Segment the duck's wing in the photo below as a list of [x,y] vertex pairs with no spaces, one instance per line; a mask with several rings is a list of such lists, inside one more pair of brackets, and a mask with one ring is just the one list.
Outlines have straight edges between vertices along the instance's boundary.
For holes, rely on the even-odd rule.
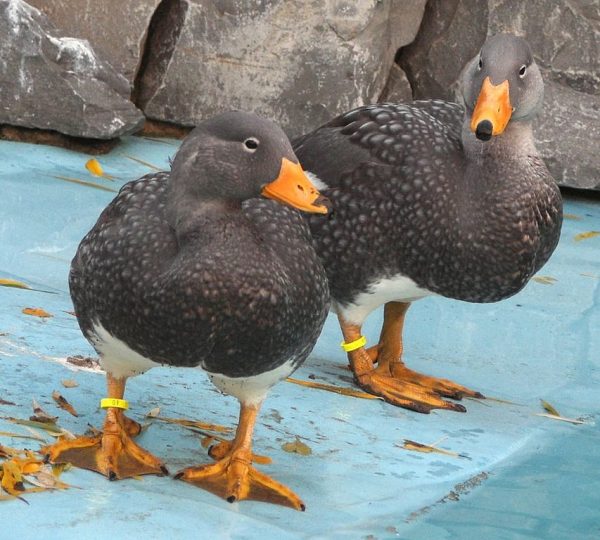
[[455,153],[462,154],[461,131],[464,110],[457,104],[436,100],[414,102],[410,105],[386,103],[361,107],[339,116],[314,131],[295,140],[293,144],[294,150],[304,169],[314,174],[330,188],[341,187],[344,180],[364,164],[372,164],[382,167],[398,168],[429,155]]

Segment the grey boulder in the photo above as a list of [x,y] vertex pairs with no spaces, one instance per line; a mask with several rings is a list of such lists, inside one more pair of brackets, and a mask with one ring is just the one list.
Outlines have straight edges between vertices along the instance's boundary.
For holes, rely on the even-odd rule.
[[114,138],[138,130],[144,123],[144,116],[129,100],[129,85],[126,79],[115,71],[109,64],[99,59],[87,41],[68,37],[60,37],[45,16],[36,9],[20,0],[0,0],[0,124],[57,131],[70,136],[98,139]]
[[290,136],[301,134],[325,122],[338,113],[362,104],[377,101],[386,83],[397,49],[411,41],[418,30],[426,0],[408,0],[400,3],[390,0],[268,0],[261,2],[246,2],[238,0],[174,0],[148,39],[147,63],[138,79],[137,103],[149,118],[186,125],[194,125],[204,118],[226,109],[236,108],[253,111],[278,121]]

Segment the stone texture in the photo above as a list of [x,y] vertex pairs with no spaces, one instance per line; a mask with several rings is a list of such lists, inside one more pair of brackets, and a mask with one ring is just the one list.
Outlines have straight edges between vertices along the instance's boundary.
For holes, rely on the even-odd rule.
[[382,92],[378,101],[381,102],[408,102],[412,101],[412,89],[409,81],[405,73],[397,64],[393,64],[390,71],[387,83]]
[[278,121],[291,137],[308,131],[340,112],[378,99],[385,85],[397,49],[411,41],[417,33],[426,0],[407,0],[402,2],[391,0],[264,0],[252,3],[239,0],[166,0],[161,7],[165,12],[162,18],[155,17],[148,41],[147,62],[140,77],[136,101],[149,118],[192,126],[203,118],[226,109],[237,108],[254,111]]
[[62,35],[88,40],[99,57],[107,61],[133,85],[142,57],[146,35],[152,17],[161,0],[28,0],[28,3],[36,7],[46,15]]
[[19,0],[0,0],[0,98],[0,123],[31,128],[54,130],[72,136],[99,139],[113,138],[135,131],[140,128],[144,120],[143,116],[128,99],[129,85],[126,79],[120,75],[108,64],[99,59],[86,41],[59,36],[47,18],[36,9]]
[[600,3],[596,0],[530,0],[526,2],[515,2],[511,0],[431,0],[427,6],[419,34],[413,43],[400,52],[398,62],[406,72],[416,99],[435,97],[453,99],[457,96],[459,75],[466,62],[475,55],[487,36],[500,32],[511,32],[524,36],[528,41],[545,76],[546,92],[543,112],[534,125],[538,146],[555,178],[563,185],[575,187],[600,189],[600,156],[597,140],[600,129]]

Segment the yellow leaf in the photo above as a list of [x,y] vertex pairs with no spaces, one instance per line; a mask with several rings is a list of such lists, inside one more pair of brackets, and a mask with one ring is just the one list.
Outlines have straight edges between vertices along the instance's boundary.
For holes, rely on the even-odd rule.
[[546,411],[550,414],[556,416],[560,416],[560,413],[548,402],[542,399],[540,401],[543,408]]
[[547,285],[551,285],[555,283],[557,279],[550,276],[535,276],[531,279],[539,283]]
[[282,445],[282,449],[287,452],[291,453],[295,453],[306,456],[311,455],[312,451],[310,447],[301,441],[297,436],[295,441],[286,443]]
[[22,282],[16,280],[10,279],[0,279],[0,286],[9,287],[11,287],[23,289],[32,289],[28,285]]
[[22,310],[22,313],[28,315],[34,316],[42,318],[49,318],[54,316],[52,315],[41,308],[33,308],[27,307]]
[[86,169],[93,175],[98,177],[102,177],[104,174],[102,167],[98,160],[94,158],[92,158],[87,161],[85,165]]
[[574,240],[577,242],[595,237],[600,236],[600,231],[589,231],[585,232],[579,233],[574,236]]

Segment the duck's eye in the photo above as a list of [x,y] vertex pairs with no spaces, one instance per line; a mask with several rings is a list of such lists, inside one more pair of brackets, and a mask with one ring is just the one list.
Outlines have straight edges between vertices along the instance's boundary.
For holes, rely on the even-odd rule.
[[519,75],[521,78],[525,76],[527,70],[527,66],[525,65],[523,65],[519,70]]
[[244,146],[247,151],[253,152],[258,148],[259,142],[256,138],[252,137],[250,137],[244,141]]
[[481,56],[479,59],[478,65],[478,69],[481,70],[483,66],[483,62]]

